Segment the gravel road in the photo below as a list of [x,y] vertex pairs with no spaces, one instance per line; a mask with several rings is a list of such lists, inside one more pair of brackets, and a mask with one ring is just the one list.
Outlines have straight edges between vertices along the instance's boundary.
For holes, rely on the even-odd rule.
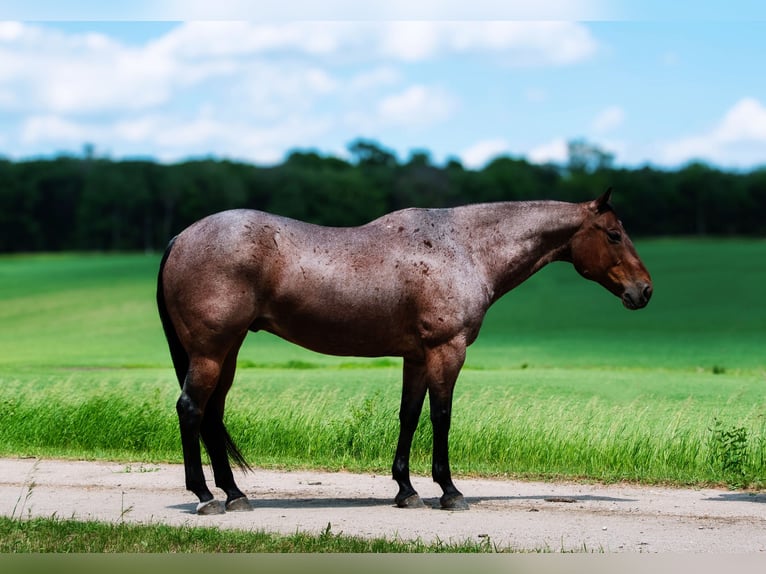
[[330,526],[332,532],[358,536],[453,542],[488,540],[500,547],[524,550],[672,553],[754,553],[766,551],[766,494],[705,488],[685,489],[616,484],[612,485],[534,482],[508,480],[456,479],[471,508],[463,512],[438,510],[439,487],[427,477],[414,477],[413,482],[426,503],[426,508],[405,510],[394,507],[395,483],[387,476],[309,471],[284,472],[261,470],[238,476],[239,487],[250,496],[253,511],[211,516],[195,515],[196,498],[183,488],[183,466],[175,465],[136,464],[29,459],[0,459],[0,515],[22,517],[51,517],[204,526],[248,530],[261,529],[288,534],[298,531],[319,532]]

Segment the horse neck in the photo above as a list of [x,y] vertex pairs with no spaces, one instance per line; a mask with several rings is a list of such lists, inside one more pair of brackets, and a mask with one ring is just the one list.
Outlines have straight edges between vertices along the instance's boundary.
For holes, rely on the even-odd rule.
[[571,260],[570,245],[573,236],[583,223],[585,216],[582,206],[570,203],[547,201],[492,203],[479,207],[473,215],[472,243],[474,260],[483,269],[492,292],[492,302],[527,279],[550,262],[560,260]]

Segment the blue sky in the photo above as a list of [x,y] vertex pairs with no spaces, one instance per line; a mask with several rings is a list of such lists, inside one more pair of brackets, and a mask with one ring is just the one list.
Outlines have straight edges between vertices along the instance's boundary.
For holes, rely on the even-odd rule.
[[[71,3],[65,17],[40,3],[10,4],[0,14],[7,21],[0,24],[0,155],[13,159],[81,152],[84,143],[94,144],[97,154],[114,158],[152,157],[165,162],[208,155],[267,164],[277,162],[294,148],[344,156],[347,144],[356,137],[373,138],[405,160],[413,150],[428,149],[437,164],[454,157],[477,169],[498,154],[521,156],[537,162],[566,160],[566,142],[581,137],[615,154],[619,165],[675,167],[697,158],[725,168],[749,169],[766,164],[766,75],[763,71],[766,48],[766,10],[750,2],[733,3],[755,9],[756,21],[701,4],[694,12],[659,8],[659,2],[645,2],[640,12],[624,4],[582,1],[574,14],[559,8],[559,15],[526,11],[527,2],[511,2],[515,14],[483,0],[471,4],[442,2],[438,20],[423,13],[411,21],[407,10],[372,20],[353,20],[356,3],[328,2],[339,12],[315,15],[326,19],[295,20],[270,1],[256,19],[236,2],[224,1],[216,14],[208,12],[209,3],[158,2],[146,13],[137,2],[132,13],[86,10],[86,3]],[[465,20],[466,6],[474,6],[481,18]],[[388,2],[389,12],[405,3]]]

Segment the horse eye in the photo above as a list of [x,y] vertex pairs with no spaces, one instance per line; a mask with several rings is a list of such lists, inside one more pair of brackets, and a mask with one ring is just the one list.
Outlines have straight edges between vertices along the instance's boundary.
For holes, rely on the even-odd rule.
[[615,243],[619,243],[622,239],[622,235],[620,231],[618,230],[608,230],[607,233],[608,238],[610,242]]

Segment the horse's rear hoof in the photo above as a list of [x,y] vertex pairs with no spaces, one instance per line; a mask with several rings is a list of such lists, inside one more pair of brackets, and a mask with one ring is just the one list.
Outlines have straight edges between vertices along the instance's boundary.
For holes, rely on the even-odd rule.
[[411,495],[401,500],[396,499],[396,503],[399,508],[406,508],[410,509],[417,508],[423,508],[425,505],[419,495],[416,493]]
[[225,513],[225,507],[223,502],[213,499],[205,502],[201,502],[197,505],[196,512],[199,515],[212,515],[221,514]]
[[248,499],[244,496],[231,500],[226,503],[225,508],[227,512],[234,512],[251,511],[252,508]]
[[469,510],[469,505],[465,500],[462,494],[449,496],[445,495],[440,498],[441,508],[445,510],[460,511]]

